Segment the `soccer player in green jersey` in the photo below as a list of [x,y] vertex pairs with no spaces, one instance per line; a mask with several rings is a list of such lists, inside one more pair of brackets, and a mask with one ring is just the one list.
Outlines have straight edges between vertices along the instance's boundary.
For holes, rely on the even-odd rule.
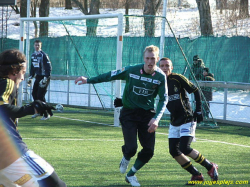
[[[137,141],[137,134],[139,139],[142,149],[138,154],[134,164],[131,169],[126,175],[125,180],[133,186],[140,186],[135,175],[135,173],[145,165],[152,157],[154,153],[155,141],[155,131],[166,107],[168,95],[167,92],[167,86],[166,77],[163,71],[155,65],[159,59],[159,48],[152,45],[145,48],[143,55],[144,63],[138,65],[125,67],[119,70],[115,70],[105,73],[93,78],[79,77],[75,80],[75,84],[92,84],[111,81],[114,80],[125,80],[126,82],[122,98],[123,106],[120,113],[120,118],[124,140],[124,144],[122,147],[123,157],[120,163],[120,173],[126,173],[130,160],[136,153],[138,148]],[[160,100],[155,111],[154,109],[155,99],[158,94]]]

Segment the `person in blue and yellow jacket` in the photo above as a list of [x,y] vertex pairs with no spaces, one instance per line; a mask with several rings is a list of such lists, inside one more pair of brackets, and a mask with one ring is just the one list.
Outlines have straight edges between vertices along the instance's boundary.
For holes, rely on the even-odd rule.
[[53,167],[42,158],[29,149],[19,133],[16,119],[28,115],[38,114],[42,116],[45,112],[53,115],[51,110],[55,108],[39,100],[34,101],[28,105],[22,106],[17,106],[17,101],[19,85],[24,79],[27,64],[25,55],[18,50],[12,49],[14,50],[6,50],[0,54],[0,138],[0,186],[9,187],[66,187],[66,185],[56,174]]

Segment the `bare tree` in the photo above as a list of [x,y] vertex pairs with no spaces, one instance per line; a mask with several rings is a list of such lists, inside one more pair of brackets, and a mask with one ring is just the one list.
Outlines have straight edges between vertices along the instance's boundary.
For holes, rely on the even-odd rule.
[[245,18],[249,17],[249,7],[248,9],[249,5],[248,0],[240,0],[240,6],[239,17],[241,18]]
[[17,5],[10,5],[13,10],[14,10],[16,14],[20,14],[20,12]]
[[20,2],[20,17],[27,17],[27,0],[23,0],[21,1]]
[[71,0],[65,0],[65,9],[72,9],[72,5]]
[[220,12],[222,15],[222,10],[227,9],[228,8],[227,4],[227,0],[216,0],[216,9],[221,11]]
[[[32,1],[31,2],[31,17],[36,17],[36,11],[38,3],[38,0],[34,0]],[[37,23],[38,22],[34,21],[33,22],[35,29],[35,38],[39,37],[38,36],[38,28]]]
[[[125,0],[125,14],[128,15],[129,13],[130,3],[131,5],[132,0]],[[125,33],[129,32],[129,17],[125,17]]]
[[145,0],[145,2],[143,14],[145,16],[144,18],[144,22],[145,36],[154,36],[155,32],[155,16],[158,9],[162,1],[163,0]]
[[[84,0],[82,4],[79,0],[72,0],[80,9],[83,14],[88,15],[100,14],[99,10],[100,8],[100,0],[92,0],[90,1],[90,5],[88,7],[88,0]],[[87,19],[86,22],[87,27],[87,31],[86,35],[91,36],[96,36],[96,32],[98,23],[98,19]]]
[[[47,17],[49,16],[50,0],[41,0],[41,3],[39,9],[39,16],[42,17]],[[39,36],[48,36],[48,22],[46,21],[40,21],[40,29]]]
[[178,7],[181,7],[182,3],[182,0],[178,0]]
[[212,24],[210,8],[209,0],[196,0],[199,11],[200,19],[200,21],[201,35],[206,36],[213,35],[213,31]]

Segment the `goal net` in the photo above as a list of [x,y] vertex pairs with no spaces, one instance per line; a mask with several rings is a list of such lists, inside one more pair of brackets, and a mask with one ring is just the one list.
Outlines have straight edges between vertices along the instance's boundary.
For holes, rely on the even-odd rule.
[[[34,51],[33,45],[35,40],[38,39],[42,41],[42,50],[49,55],[52,66],[52,75],[51,80],[46,97],[46,101],[50,103],[59,103],[65,105],[84,107],[96,108],[104,110],[109,110],[113,108],[113,103],[114,97],[121,97],[121,86],[120,81],[115,81],[91,85],[75,85],[74,80],[79,76],[84,76],[90,78],[115,69],[120,69],[122,65],[122,42],[123,14],[105,14],[103,15],[94,15],[71,17],[64,17],[22,18],[20,26],[21,30],[20,43],[20,50],[25,52],[29,62],[29,57]],[[33,86],[29,87],[24,82],[23,87],[23,97],[25,101],[29,102],[32,98],[31,94]],[[118,117],[119,113],[119,108],[114,113],[114,125],[119,125]],[[36,37],[37,28],[37,24],[40,24],[39,37]],[[48,26],[41,31],[41,24]],[[30,63],[28,69],[29,72]]]
[[[120,97],[124,86],[124,82],[116,81],[91,85],[75,85],[74,80],[79,76],[93,77],[107,72],[111,70],[120,69],[121,67],[143,63],[143,51],[147,45],[153,45],[159,46],[162,56],[170,57],[173,53],[175,58],[179,59],[175,64],[175,72],[182,74],[186,64],[183,58],[182,53],[174,39],[164,37],[167,32],[174,36],[174,32],[168,27],[162,32],[162,23],[165,18],[158,16],[147,16],[112,14],[102,14],[100,15],[94,15],[71,17],[65,17],[21,18],[21,23],[20,50],[25,51],[28,61],[34,50],[33,44],[36,39],[42,40],[42,48],[44,52],[48,54],[52,64],[52,80],[49,86],[46,96],[46,102],[78,107],[92,108],[102,110],[114,110],[114,125],[119,126],[119,109],[115,109],[113,105],[113,101],[116,97]],[[23,97],[26,102],[32,101],[32,87],[28,87],[24,82],[23,87]],[[167,110],[160,122],[161,127],[169,124],[169,113]],[[39,24],[48,25],[48,29],[38,30]],[[162,42],[162,35],[167,42]]]

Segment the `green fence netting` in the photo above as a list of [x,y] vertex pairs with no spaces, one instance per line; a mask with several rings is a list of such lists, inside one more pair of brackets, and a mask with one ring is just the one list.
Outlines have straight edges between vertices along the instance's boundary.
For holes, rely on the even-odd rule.
[[[83,36],[85,37],[70,36],[73,39],[74,45],[69,36],[62,36],[64,37],[52,38],[39,38],[43,43],[43,49],[49,56],[52,63],[53,70],[53,74],[74,76],[83,75],[85,71],[79,56],[75,50],[78,50],[90,76],[94,76],[116,68],[116,37],[93,37]],[[192,59],[194,55],[198,54],[200,58],[204,61],[206,67],[209,67],[211,72],[214,74],[216,81],[250,82],[250,38],[246,37],[201,37],[194,39],[184,38],[178,39],[190,64],[192,64]],[[142,52],[146,46],[153,44],[159,46],[160,41],[160,37],[124,37],[123,42],[123,62],[122,66],[135,65],[133,64],[143,63]],[[165,39],[164,56],[170,58],[173,62],[175,72],[182,74],[187,64],[174,38],[169,37]],[[0,39],[2,51],[6,49],[15,48],[19,48],[19,40],[5,39]],[[30,39],[30,55],[33,51],[33,45],[34,39]],[[188,76],[189,72],[188,67],[185,75]]]

